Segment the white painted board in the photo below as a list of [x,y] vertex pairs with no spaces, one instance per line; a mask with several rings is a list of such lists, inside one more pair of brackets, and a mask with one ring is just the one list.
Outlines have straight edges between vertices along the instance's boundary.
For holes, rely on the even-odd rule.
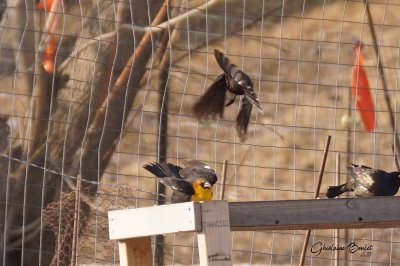
[[179,232],[196,231],[201,230],[201,222],[200,203],[196,202],[184,202],[186,203],[181,203],[132,209],[117,210],[108,212],[109,229],[110,240],[124,239],[162,234]]

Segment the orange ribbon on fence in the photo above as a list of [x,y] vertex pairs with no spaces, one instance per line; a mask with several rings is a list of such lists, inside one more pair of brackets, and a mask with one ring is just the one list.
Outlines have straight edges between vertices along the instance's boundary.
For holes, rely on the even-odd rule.
[[42,10],[49,11],[53,2],[53,0],[43,0],[45,1],[40,1],[36,3],[36,8],[40,10]]
[[[54,72],[55,58],[56,53],[57,49],[57,38],[53,35],[49,35],[49,40],[47,45],[44,51],[42,59],[42,64],[46,72],[50,74]],[[40,10],[46,11],[50,11],[51,7],[53,3],[53,0],[45,0],[36,3],[36,8]]]
[[51,35],[49,39],[49,41],[43,54],[42,60],[42,64],[47,73],[51,73],[50,74],[54,72],[55,57],[57,48],[57,41],[55,36]]
[[354,48],[354,65],[352,73],[352,92],[355,97],[356,101],[356,106],[360,114],[364,127],[367,131],[371,131],[375,129],[375,112],[371,94],[370,89],[369,83],[364,67],[364,60],[362,50],[362,43],[357,42]]

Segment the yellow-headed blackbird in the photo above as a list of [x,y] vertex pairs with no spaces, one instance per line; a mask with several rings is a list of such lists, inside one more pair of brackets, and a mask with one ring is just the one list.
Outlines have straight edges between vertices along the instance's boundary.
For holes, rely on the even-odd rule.
[[[231,63],[229,59],[221,52],[215,48],[214,53],[217,62],[224,73],[220,75],[216,79],[202,96],[195,104],[193,108],[194,115],[200,120],[210,118],[214,119],[223,117],[224,107],[231,105],[234,101],[237,95],[245,95],[242,99],[242,105],[236,120],[236,128],[242,142],[246,139],[247,130],[253,105],[257,108],[259,112],[263,113],[254,90],[252,81],[248,75],[238,69],[236,65]],[[225,96],[227,90],[234,96],[225,104]]]
[[394,172],[388,173],[382,170],[372,168],[365,166],[352,164],[347,167],[348,172],[352,178],[346,183],[338,186],[332,186],[328,187],[326,195],[329,198],[333,198],[343,193],[350,191],[354,191],[354,194],[359,197],[376,196],[393,196],[398,192],[400,184],[400,172]]
[[160,182],[174,190],[171,201],[174,203],[192,201],[201,201],[212,200],[213,194],[213,186],[217,181],[217,177],[214,171],[210,167],[199,161],[195,160],[191,160],[189,161],[184,161],[184,168],[170,163],[160,163],[156,162],[147,164],[142,166],[147,170],[159,178]]

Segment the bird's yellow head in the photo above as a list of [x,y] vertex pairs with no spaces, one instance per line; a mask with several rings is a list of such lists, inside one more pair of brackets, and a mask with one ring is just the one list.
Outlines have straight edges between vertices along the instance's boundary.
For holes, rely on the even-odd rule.
[[203,178],[197,178],[192,184],[195,193],[196,194],[192,195],[191,200],[194,201],[203,201],[212,200],[213,194],[212,185],[210,182]]

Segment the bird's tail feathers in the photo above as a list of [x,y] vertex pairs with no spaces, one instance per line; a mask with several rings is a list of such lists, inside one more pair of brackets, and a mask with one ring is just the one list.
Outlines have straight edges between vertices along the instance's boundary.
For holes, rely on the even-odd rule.
[[260,104],[254,92],[248,92],[246,89],[245,94],[245,98],[253,105],[257,108],[257,110],[260,114],[264,114],[263,109],[262,109]]

